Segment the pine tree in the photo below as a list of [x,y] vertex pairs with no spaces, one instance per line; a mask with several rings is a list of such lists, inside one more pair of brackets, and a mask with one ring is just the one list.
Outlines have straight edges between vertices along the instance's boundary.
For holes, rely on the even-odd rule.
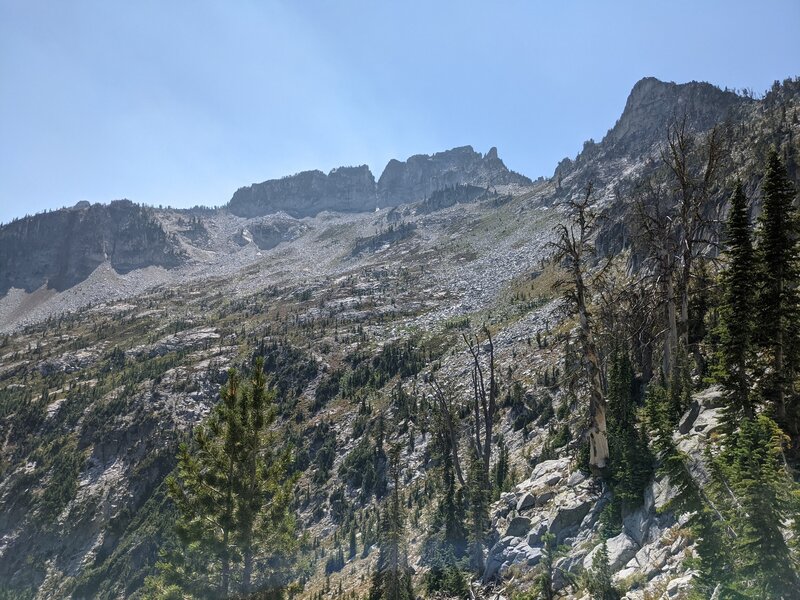
[[[192,445],[181,444],[176,474],[167,479],[168,493],[178,509],[177,533],[184,550],[161,564],[162,575],[173,583],[197,594],[225,597],[233,590],[245,594],[252,590],[256,557],[264,557],[263,565],[258,575],[258,589],[267,592],[278,590],[284,585],[287,562],[296,546],[295,523],[290,508],[294,478],[286,476],[291,461],[288,453],[280,449],[278,433],[266,431],[276,418],[273,408],[274,392],[267,391],[262,358],[255,362],[252,379],[248,385],[242,385],[238,373],[231,368],[227,385],[220,391],[221,400],[205,424],[197,428]],[[232,582],[238,573],[238,585]]]
[[744,419],[738,431],[726,437],[723,448],[712,460],[716,489],[717,504],[723,508],[732,534],[727,552],[734,554],[737,586],[751,597],[787,598],[800,596],[800,581],[795,563],[781,529],[790,517],[796,517],[795,485],[787,472],[782,450],[787,438],[773,420],[763,414],[753,419]]
[[456,488],[456,480],[450,445],[450,438],[443,423],[438,423],[436,428],[433,449],[435,455],[441,463],[440,473],[442,484],[437,505],[422,552],[422,562],[430,568],[425,577],[426,587],[430,593],[445,592],[455,596],[461,594],[466,584],[460,568],[460,560],[465,556],[467,549],[467,538],[464,523],[464,504],[462,490]]
[[763,205],[757,237],[760,263],[759,326],[761,347],[767,352],[768,370],[765,379],[764,396],[772,405],[779,424],[796,442],[800,437],[800,413],[797,395],[790,393],[797,373],[800,332],[800,303],[798,299],[798,266],[797,227],[792,203],[796,193],[787,175],[786,170],[776,151],[772,150],[769,155],[767,168],[762,186],[763,194]]
[[644,412],[652,449],[660,464],[657,474],[665,476],[676,493],[663,509],[679,514],[690,514],[687,524],[698,540],[696,546],[699,556],[699,585],[706,587],[709,594],[716,584],[728,578],[731,572],[729,557],[724,550],[720,529],[722,518],[716,506],[712,505],[703,490],[693,478],[688,466],[689,456],[679,449],[673,435],[673,428],[669,415],[668,397],[667,392],[662,386],[651,385],[648,391]]
[[554,563],[559,553],[559,549],[556,545],[556,538],[554,534],[548,532],[542,536],[542,553],[541,560],[538,566],[538,573],[535,579],[536,587],[540,597],[544,600],[554,600],[555,596],[554,581],[555,568]]
[[618,600],[620,596],[618,592],[615,588],[612,581],[612,573],[609,564],[609,556],[605,539],[593,557],[592,562],[592,567],[588,574],[587,582],[586,586],[593,600]]
[[502,436],[498,436],[498,457],[492,470],[493,486],[493,500],[499,499],[501,493],[506,490],[509,484],[509,455],[508,448]]
[[354,525],[350,527],[349,540],[349,548],[348,559],[353,560],[357,553],[357,547],[355,526]]
[[400,491],[400,468],[399,447],[392,450],[390,469],[393,487],[381,520],[381,531],[380,550],[376,569],[373,576],[368,600],[414,600],[414,594],[411,579],[411,572],[408,562],[405,538],[405,513]]
[[634,376],[632,366],[627,351],[616,351],[613,357],[608,379],[608,425],[611,459],[609,471],[616,509],[621,510],[625,504],[636,504],[641,501],[643,490],[649,481],[653,468],[653,457],[649,450],[644,432],[638,423],[634,389]]
[[754,417],[754,404],[751,397],[752,380],[751,376],[755,309],[755,261],[746,199],[741,183],[737,180],[731,200],[731,205],[727,223],[727,253],[728,265],[722,276],[723,290],[723,301],[720,310],[720,325],[719,329],[721,369],[720,379],[728,397],[728,419],[735,422],[742,415],[748,418]]
[[481,458],[473,447],[469,464],[467,481],[468,505],[468,535],[470,566],[477,575],[481,575],[485,570],[484,551],[486,535],[489,525],[490,486],[485,472],[482,467]]

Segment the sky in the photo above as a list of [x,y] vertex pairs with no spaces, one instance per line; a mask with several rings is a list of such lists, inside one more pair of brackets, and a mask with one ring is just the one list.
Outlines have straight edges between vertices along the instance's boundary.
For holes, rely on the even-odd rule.
[[470,144],[483,154],[495,145],[508,167],[532,177],[550,176],[561,157],[574,157],[587,139],[600,140],[620,115],[631,87],[645,75],[676,82],[696,80],[762,93],[776,80],[800,75],[800,1],[569,1],[353,1],[113,0],[0,0],[0,222],[81,201],[102,202],[123,198],[155,206],[224,205],[238,187],[310,169],[329,170],[338,166],[368,164],[377,179],[388,160]]

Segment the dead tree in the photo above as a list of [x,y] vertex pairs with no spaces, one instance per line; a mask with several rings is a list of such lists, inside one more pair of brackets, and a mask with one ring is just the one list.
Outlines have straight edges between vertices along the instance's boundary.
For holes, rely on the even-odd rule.
[[622,339],[630,350],[635,363],[641,370],[642,381],[650,381],[654,375],[653,350],[656,345],[654,336],[660,319],[657,313],[658,308],[656,296],[645,280],[630,277],[619,261],[615,261],[611,269],[607,269],[599,285],[595,285],[594,295],[598,307],[596,311],[596,340],[601,356],[610,356]]
[[461,467],[458,450],[459,448],[459,426],[457,420],[457,411],[453,404],[453,399],[449,389],[443,388],[435,378],[431,375],[430,383],[434,398],[438,407],[440,416],[444,425],[445,434],[447,435],[453,463],[456,475],[460,485],[465,487],[465,481]]
[[559,224],[556,228],[557,239],[553,244],[555,251],[555,259],[565,267],[569,276],[555,285],[563,292],[579,322],[579,339],[581,344],[589,389],[589,422],[587,430],[590,452],[590,467],[596,472],[605,468],[609,457],[609,452],[606,428],[606,404],[603,387],[600,359],[595,342],[592,317],[588,305],[589,288],[588,284],[590,260],[595,254],[592,240],[596,231],[597,217],[591,209],[592,201],[592,187],[590,183],[582,200],[573,200],[569,204],[572,214],[572,221],[568,224]]
[[710,221],[703,212],[708,209],[710,198],[714,190],[722,156],[721,137],[718,128],[713,128],[702,143],[687,127],[686,117],[669,125],[666,145],[661,151],[662,160],[672,174],[675,198],[675,216],[677,223],[680,268],[678,280],[678,291],[680,302],[680,336],[683,344],[688,348],[689,296],[690,282],[694,260],[708,245],[707,234]]
[[678,349],[689,351],[689,298],[696,260],[713,245],[714,225],[719,220],[710,218],[709,211],[722,159],[722,136],[717,128],[712,129],[703,140],[689,130],[685,116],[668,125],[665,143],[661,150],[662,170],[641,183],[634,197],[634,207],[639,229],[638,238],[652,266],[651,273],[655,280],[660,305],[663,309],[662,344],[662,370],[668,381],[673,376]]
[[[495,373],[495,366],[494,347],[489,329],[484,325],[483,330],[488,348],[488,365],[484,366],[481,360],[482,351],[481,342],[477,335],[469,337],[465,334],[464,339],[467,344],[473,360],[472,374],[473,392],[473,429],[475,449],[482,462],[482,469],[487,483],[489,479],[494,418],[497,410],[497,399],[499,391]],[[489,373],[484,373],[487,366]]]
[[652,179],[642,183],[634,196],[634,206],[638,228],[637,241],[641,243],[651,265],[651,271],[663,313],[663,325],[657,334],[662,340],[662,371],[669,381],[673,373],[678,346],[678,326],[675,284],[676,261],[679,250],[675,231],[676,221],[671,211],[670,201],[664,194],[663,187]]

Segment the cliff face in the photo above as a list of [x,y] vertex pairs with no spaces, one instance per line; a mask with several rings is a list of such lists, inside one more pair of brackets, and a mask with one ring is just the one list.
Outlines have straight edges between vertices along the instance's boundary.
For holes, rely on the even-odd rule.
[[685,119],[688,129],[700,132],[708,130],[730,117],[735,117],[737,112],[757,101],[703,82],[692,82],[681,84],[661,81],[653,77],[646,77],[637,82],[629,94],[623,113],[601,142],[587,141],[575,160],[566,158],[559,163],[553,176],[562,178],[580,166],[603,154],[609,158],[635,158],[648,152],[655,145],[664,141],[669,123]]
[[686,118],[688,127],[697,131],[705,131],[722,122],[738,108],[754,101],[729,91],[724,91],[708,83],[694,82],[679,84],[659,81],[651,76],[637,82],[630,93],[621,117],[603,140],[603,145],[616,147],[617,151],[632,154],[644,151],[653,144],[664,138],[667,126],[671,121]]
[[44,213],[13,222],[0,229],[0,296],[13,287],[32,291],[45,284],[50,288],[62,291],[83,280],[102,263],[107,260],[117,272],[122,273],[149,266],[173,267],[181,264],[183,257],[177,242],[171,239],[154,217],[151,210],[122,199],[106,205],[82,203],[73,208]]
[[267,181],[241,188],[235,192],[227,208],[234,215],[250,218],[283,211],[296,218],[313,216],[325,210],[348,213],[373,211],[376,207],[384,207],[426,200],[437,191],[463,184],[486,187],[510,184],[531,185],[531,180],[508,169],[498,157],[495,147],[484,156],[473,150],[471,145],[429,155],[415,155],[404,161],[390,160],[377,183],[367,166],[337,168],[326,175],[320,171],[308,171],[280,179]]
[[496,148],[492,148],[486,155],[482,155],[469,146],[465,146],[431,155],[413,155],[404,162],[392,159],[387,165],[378,182],[377,194],[381,206],[391,206],[425,200],[437,191],[463,184],[467,184],[486,188],[496,185],[516,184],[523,185],[532,185],[531,180],[508,169],[498,157]]
[[228,205],[228,210],[235,215],[249,218],[283,211],[294,217],[302,217],[313,216],[323,211],[352,212],[363,212],[374,210],[376,204],[374,176],[366,165],[356,167],[342,167],[333,170],[327,175],[317,170],[303,172],[281,179],[271,180],[241,188],[235,192]]

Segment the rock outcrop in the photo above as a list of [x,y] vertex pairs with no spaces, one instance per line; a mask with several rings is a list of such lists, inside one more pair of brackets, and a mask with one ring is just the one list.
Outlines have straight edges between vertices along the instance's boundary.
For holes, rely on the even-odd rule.
[[756,101],[729,91],[723,90],[709,83],[692,81],[684,84],[661,81],[653,77],[646,77],[636,83],[629,94],[623,113],[601,142],[587,141],[575,160],[564,158],[556,168],[554,176],[558,181],[583,164],[604,153],[608,158],[633,157],[645,154],[656,144],[664,140],[670,123],[685,120],[687,128],[696,131],[706,131],[733,115],[739,109]]
[[326,174],[318,170],[306,171],[284,178],[266,181],[237,189],[227,207],[230,212],[238,216],[250,218],[274,213],[282,211],[296,218],[314,216],[323,211],[350,212],[362,212],[374,210],[376,206],[376,186],[374,178],[370,170],[366,165],[355,167],[341,167],[333,170]]
[[[430,155],[413,155],[405,161],[390,160],[377,183],[367,165],[334,169],[327,175],[320,171],[307,171],[277,180],[271,180],[241,188],[235,192],[227,207],[230,212],[238,216],[250,218],[283,211],[296,218],[314,216],[324,211],[351,213],[371,211],[375,209],[428,200],[437,192],[462,186],[469,186],[483,194],[485,189],[493,186],[515,184],[524,186],[533,184],[529,178],[509,170],[498,156],[496,147],[483,156],[470,146],[465,146]],[[462,199],[463,194],[451,202],[444,203],[447,207]]]
[[[489,551],[485,579],[505,579],[513,570],[526,569],[539,563],[544,549],[544,534],[553,534],[555,542],[570,549],[555,561],[554,588],[561,589],[567,585],[566,572],[573,578],[591,569],[602,544],[606,544],[609,568],[617,585],[627,590],[626,599],[641,600],[658,588],[673,590],[670,597],[689,587],[693,574],[683,566],[683,560],[691,543],[684,528],[686,518],[669,512],[669,502],[677,492],[665,476],[655,476],[646,489],[642,505],[624,514],[621,530],[603,543],[600,533],[601,514],[611,499],[610,492],[604,492],[583,473],[572,468],[568,458],[543,461],[533,469],[531,476],[495,503],[492,514],[496,542]],[[715,386],[694,395],[692,405],[682,418],[682,431],[675,432],[675,442],[687,458],[687,465],[693,478],[703,486],[709,480],[703,457],[708,438],[719,427],[721,390]]]
[[50,288],[61,291],[85,279],[103,262],[108,261],[117,273],[124,273],[150,266],[172,267],[180,265],[185,258],[178,241],[169,235],[157,220],[152,209],[137,205],[127,200],[119,200],[106,205],[81,203],[73,208],[44,213],[14,221],[0,229],[0,296],[13,287],[30,292],[46,284]]
[[509,170],[498,156],[496,148],[492,148],[483,156],[469,145],[430,155],[413,155],[403,162],[392,159],[387,165],[378,181],[377,192],[380,206],[390,206],[426,200],[438,191],[464,184],[486,188],[494,186],[511,184],[526,185],[533,184],[529,178]]
[[722,122],[737,108],[754,101],[729,91],[725,91],[708,83],[695,81],[683,84],[661,81],[653,77],[647,77],[636,83],[630,93],[624,110],[620,118],[602,141],[603,146],[614,146],[617,152],[633,155],[642,152],[665,136],[667,126],[671,121],[686,119],[687,126],[694,130],[705,131]]
[[251,222],[240,230],[236,237],[237,244],[244,245],[252,242],[261,250],[269,250],[284,242],[292,241],[306,232],[308,228],[303,222],[292,219],[278,218],[268,218],[263,220]]

